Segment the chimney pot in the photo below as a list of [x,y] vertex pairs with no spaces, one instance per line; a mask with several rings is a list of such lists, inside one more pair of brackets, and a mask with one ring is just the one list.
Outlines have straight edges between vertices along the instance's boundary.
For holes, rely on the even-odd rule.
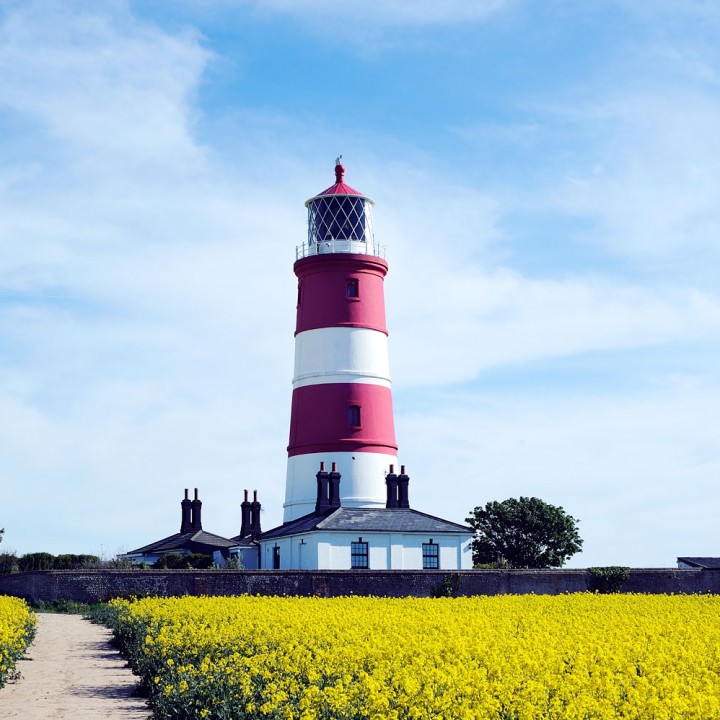
[[248,490],[244,489],[244,499],[241,505],[241,522],[240,537],[243,538],[251,534],[252,530],[251,519],[251,504],[248,499]]
[[393,472],[394,468],[394,465],[390,465],[390,473],[387,474],[386,479],[387,495],[386,504],[386,508],[398,508],[398,476]]
[[317,494],[315,512],[320,513],[324,512],[329,505],[329,473],[325,471],[325,463],[321,461],[321,470],[316,474],[317,486]]
[[194,531],[202,530],[201,515],[202,503],[199,499],[198,494],[198,489],[194,488],[194,500],[190,503],[191,507],[191,529]]
[[398,487],[398,507],[403,508],[409,508],[409,477],[404,471],[397,477]]
[[187,488],[185,491],[184,498],[181,502],[181,524],[180,533],[187,533],[191,531],[192,527],[192,502],[189,500]]
[[261,505],[257,498],[257,490],[254,490],[254,499],[250,506],[250,520],[251,534],[253,539],[257,538],[261,533],[261,522],[260,517]]
[[332,470],[329,474],[329,506],[333,508],[337,508],[341,507],[340,490],[340,486],[341,474],[336,469],[337,465],[334,461],[332,464]]

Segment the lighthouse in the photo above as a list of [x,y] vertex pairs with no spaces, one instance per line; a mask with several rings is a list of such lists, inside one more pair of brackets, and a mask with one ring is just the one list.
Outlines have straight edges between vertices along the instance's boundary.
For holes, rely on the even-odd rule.
[[386,477],[398,463],[394,424],[383,283],[388,269],[383,248],[375,242],[373,230],[373,200],[346,184],[340,155],[335,163],[335,183],[306,202],[308,213],[307,240],[297,246],[294,272],[298,279],[295,339],[295,355],[284,513],[285,523],[315,511],[317,494],[316,475],[321,463],[341,474],[340,501],[345,508],[380,508],[386,506]]

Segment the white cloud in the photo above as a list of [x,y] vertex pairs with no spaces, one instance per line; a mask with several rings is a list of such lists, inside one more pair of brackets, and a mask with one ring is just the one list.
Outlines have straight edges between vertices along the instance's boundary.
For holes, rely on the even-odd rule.
[[701,265],[717,255],[717,244],[714,240],[720,233],[720,213],[716,200],[720,192],[720,139],[716,130],[720,125],[720,100],[707,93],[675,93],[670,98],[653,95],[635,95],[631,97],[618,97],[586,107],[575,120],[601,129],[593,153],[593,165],[571,173],[550,196],[551,203],[562,213],[593,218],[596,224],[590,240],[615,252],[641,258],[675,259],[679,256],[693,255]]
[[[138,23],[116,3],[95,12],[86,6],[61,5],[35,1],[6,16],[0,35],[0,103],[42,124],[52,136],[66,144],[65,152],[73,155],[84,172],[110,172],[127,163],[154,164],[160,162],[177,167],[191,167],[203,157],[188,134],[189,96],[209,58],[209,53],[200,47],[197,36],[189,31],[175,37],[149,25]],[[103,162],[97,163],[96,153],[101,153]]]
[[493,274],[455,270],[454,272],[418,274],[411,280],[406,276],[406,284],[412,282],[422,289],[412,303],[396,302],[397,322],[393,336],[395,364],[403,383],[440,385],[467,380],[490,368],[533,362],[543,358],[570,356],[595,351],[638,347],[678,342],[708,341],[717,336],[720,325],[720,298],[696,292],[652,291],[600,281],[565,281],[531,280],[509,272]]
[[386,283],[393,372],[401,386],[443,385],[467,381],[488,369],[592,352],[687,342],[712,342],[720,329],[720,297],[712,290],[701,291],[685,284],[682,278],[671,278],[663,285],[648,287],[601,273],[552,278],[557,269],[547,268],[548,277],[531,277],[510,269],[502,249],[514,240],[500,226],[504,206],[501,198],[456,184],[445,184],[391,165],[387,177],[402,178],[404,182],[389,184],[385,178],[374,178],[379,206],[376,214],[380,237],[388,239],[390,270]]

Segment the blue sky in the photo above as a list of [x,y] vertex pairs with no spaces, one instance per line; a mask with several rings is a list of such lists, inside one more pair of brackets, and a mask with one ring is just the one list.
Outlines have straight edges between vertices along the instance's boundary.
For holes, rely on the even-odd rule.
[[518,0],[345,3],[316,0],[41,2],[0,1],[0,526],[6,528],[3,550],[115,554],[177,531],[183,487],[200,488],[206,529],[227,536],[238,533],[242,488],[259,489],[266,529],[281,522],[293,357],[294,247],[305,239],[305,200],[331,183],[334,157],[342,152],[350,184],[376,199],[376,235],[388,248],[387,308],[400,460],[409,467],[412,506],[461,522],[475,505],[530,494],[562,506],[579,521],[586,548],[570,565],[672,566],[677,555],[716,555],[720,468],[719,295],[720,180],[720,7],[700,0],[537,2]]

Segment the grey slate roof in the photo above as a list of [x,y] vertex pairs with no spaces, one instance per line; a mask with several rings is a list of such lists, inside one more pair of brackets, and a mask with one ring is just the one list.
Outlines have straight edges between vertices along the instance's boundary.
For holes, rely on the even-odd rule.
[[683,563],[695,567],[706,569],[720,569],[720,558],[716,557],[677,557],[678,563],[682,562]]
[[238,544],[227,539],[202,530],[186,533],[177,533],[137,549],[127,552],[127,555],[137,554],[166,553],[184,549],[195,551],[203,551],[223,549],[233,547]]
[[389,532],[431,534],[438,533],[471,534],[475,531],[471,528],[411,509],[391,508],[347,508],[341,507],[321,515],[313,513],[304,516],[261,534],[260,540],[276,538],[313,531],[350,532],[354,533],[371,532]]

